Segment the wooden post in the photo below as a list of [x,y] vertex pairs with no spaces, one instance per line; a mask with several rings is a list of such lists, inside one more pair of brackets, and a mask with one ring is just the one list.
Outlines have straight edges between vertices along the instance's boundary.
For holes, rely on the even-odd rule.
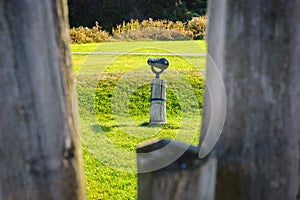
[[165,80],[157,79],[153,79],[152,82],[151,91],[150,118],[150,124],[165,124],[166,122],[166,82]]
[[77,132],[76,119],[73,104],[73,86],[72,69],[69,45],[69,34],[67,4],[67,0],[39,1],[13,1],[0,0],[0,86],[0,185],[0,199],[23,199],[68,200],[85,199],[84,188],[84,182],[82,170],[82,162],[79,136]]
[[[151,200],[155,199],[162,200],[189,200],[193,199],[202,200],[213,200],[215,192],[215,183],[217,163],[216,159],[214,157],[210,157],[203,159],[199,159],[198,154],[198,149],[199,148],[182,143],[168,140],[162,140],[158,141],[154,141],[143,145],[137,148],[138,183],[138,200]],[[171,158],[170,163],[157,169],[161,163],[169,159]],[[168,150],[163,150],[168,145]],[[183,152],[177,155],[178,152]],[[150,168],[153,167],[153,172]],[[173,161],[172,158],[176,158]]]
[[[231,0],[215,0],[209,1],[208,52],[208,64],[207,79],[214,80],[209,71],[212,67],[217,66],[224,81],[227,102],[226,119],[220,139],[214,149],[214,153],[218,160],[216,195],[216,200],[280,200],[284,199],[295,200],[300,198],[299,182],[300,170],[299,166],[300,100],[300,29],[298,25],[300,17],[300,0],[245,0],[241,1]],[[211,101],[212,109],[204,110],[203,125],[214,125],[215,121],[209,122],[211,115],[210,111],[216,113],[215,105]],[[211,89],[217,91],[213,84]]]

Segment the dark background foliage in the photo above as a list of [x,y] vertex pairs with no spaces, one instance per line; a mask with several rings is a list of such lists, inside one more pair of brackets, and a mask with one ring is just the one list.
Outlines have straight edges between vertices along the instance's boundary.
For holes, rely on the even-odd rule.
[[207,0],[68,0],[69,8],[70,27],[75,27],[84,26],[91,27],[95,25],[95,21],[99,21],[100,25],[107,31],[111,32],[111,28],[123,21],[128,21],[132,18],[142,20],[150,18],[154,19],[165,19],[173,21],[180,21],[185,22],[189,20],[193,17],[205,15],[207,6]]

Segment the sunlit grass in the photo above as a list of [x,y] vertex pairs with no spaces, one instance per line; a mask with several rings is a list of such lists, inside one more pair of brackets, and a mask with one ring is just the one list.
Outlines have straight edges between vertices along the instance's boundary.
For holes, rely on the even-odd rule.
[[[205,63],[206,57],[194,57],[164,56],[170,61],[170,66],[161,77],[167,81],[167,124],[162,127],[150,127],[146,125],[149,120],[149,109],[150,83],[154,76],[146,62],[149,56],[143,55],[73,55],[73,62],[76,79],[80,117],[81,139],[82,141],[88,199],[136,199],[137,191],[135,148],[140,143],[154,139],[167,138],[197,145],[199,137],[203,91],[204,85]],[[118,52],[122,51],[145,52],[206,53],[201,47],[206,48],[205,42],[200,41],[160,42],[115,42],[95,44],[72,45],[72,51],[84,52],[89,51]]]
[[71,51],[74,52],[92,52],[95,48],[99,46],[99,43],[87,43],[85,44],[72,44],[71,47]]

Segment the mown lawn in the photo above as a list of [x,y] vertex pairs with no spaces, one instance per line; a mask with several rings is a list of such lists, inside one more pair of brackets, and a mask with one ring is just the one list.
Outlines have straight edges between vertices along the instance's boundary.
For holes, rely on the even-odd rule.
[[204,41],[150,41],[148,42],[114,42],[94,44],[71,45],[72,52],[167,52],[175,55],[163,56],[169,60],[170,66],[160,78],[167,80],[167,124],[162,127],[148,127],[149,115],[150,82],[155,77],[147,63],[148,57],[162,57],[153,55],[73,55],[73,64],[76,77],[76,85],[78,96],[80,123],[80,131],[83,150],[85,175],[88,199],[136,199],[137,192],[136,159],[135,149],[137,145],[153,139],[168,138],[196,145],[199,137],[204,86],[205,63],[206,57],[181,57],[174,53],[206,53],[206,45]]
[[161,52],[169,51],[173,52],[198,53],[206,53],[207,49],[207,45],[205,41],[203,40],[190,40],[186,41],[142,41],[120,42],[112,42],[98,43],[76,44],[72,44],[71,47],[71,51],[74,52],[86,52],[97,51],[102,52],[100,51],[113,52],[124,52],[137,50],[146,47],[150,49],[151,49],[151,47],[157,50],[161,50]]

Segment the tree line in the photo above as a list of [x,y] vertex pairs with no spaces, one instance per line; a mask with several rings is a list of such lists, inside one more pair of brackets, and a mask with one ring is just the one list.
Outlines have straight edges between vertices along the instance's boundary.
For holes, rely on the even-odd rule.
[[207,0],[130,0],[126,1],[122,0],[68,0],[69,10],[69,15],[70,27],[75,27],[84,26],[91,27],[95,25],[95,21],[99,21],[100,25],[107,31],[111,31],[111,28],[123,21],[128,21],[131,19],[135,19],[142,20],[151,18],[155,20],[158,19],[166,19],[172,21],[179,21],[186,22],[194,17],[205,15],[207,7]]

